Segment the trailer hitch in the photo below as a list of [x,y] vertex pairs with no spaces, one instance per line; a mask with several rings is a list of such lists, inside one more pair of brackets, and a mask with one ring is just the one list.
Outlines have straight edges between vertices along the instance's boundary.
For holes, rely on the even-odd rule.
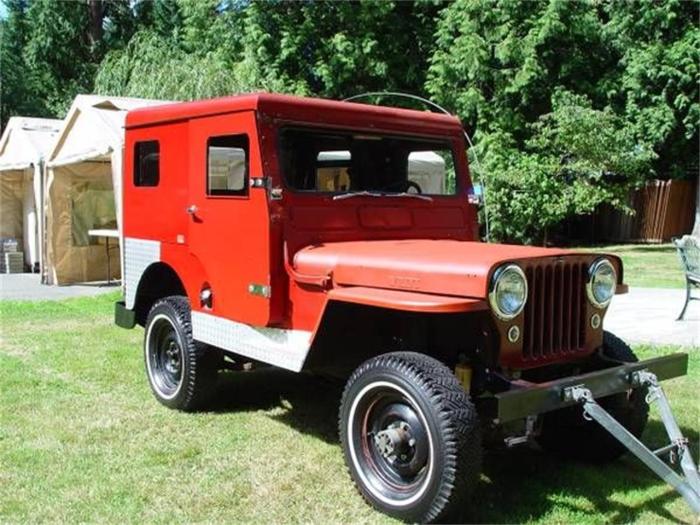
[[[668,400],[655,375],[647,370],[638,370],[629,374],[628,381],[634,387],[646,387],[648,392],[646,398],[648,404],[656,403],[670,442],[668,445],[652,451],[633,435],[596,402],[591,391],[583,385],[577,385],[565,388],[562,393],[565,401],[573,401],[582,405],[585,418],[595,420],[660,477],[678,491],[695,513],[700,514],[700,475],[689,450],[688,441],[683,435],[674,417]],[[668,454],[672,465],[678,458],[684,477],[678,473],[659,457]]]

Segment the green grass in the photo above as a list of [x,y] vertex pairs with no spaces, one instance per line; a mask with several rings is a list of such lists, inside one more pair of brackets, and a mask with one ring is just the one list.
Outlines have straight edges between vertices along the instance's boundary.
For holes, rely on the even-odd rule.
[[[111,323],[113,294],[96,298],[34,303],[0,302],[0,522],[130,522],[381,523],[392,521],[370,509],[358,496],[346,473],[335,430],[339,389],[316,379],[275,370],[222,375],[213,411],[191,415],[168,410],[154,400],[147,385],[140,350],[142,330],[121,330]],[[474,501],[473,521],[484,523],[663,523],[692,522],[692,515],[680,497],[632,457],[604,467],[563,462],[533,450],[523,448],[487,454],[483,478]],[[700,353],[692,351],[689,376],[665,383],[681,425],[693,444],[698,444]],[[644,434],[647,443],[662,444],[663,428],[655,417]],[[642,358],[673,352],[674,348],[635,348]]]
[[588,247],[582,249],[588,251],[603,252],[616,254],[622,258],[624,270],[624,279],[627,284],[633,287],[680,288],[685,287],[685,281],[679,258],[673,244],[645,245],[636,245],[621,245],[601,246],[592,248]]

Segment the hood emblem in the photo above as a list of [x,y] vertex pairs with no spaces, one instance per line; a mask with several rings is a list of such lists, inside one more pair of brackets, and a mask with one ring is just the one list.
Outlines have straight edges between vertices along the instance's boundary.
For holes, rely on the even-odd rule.
[[392,285],[398,288],[409,289],[417,289],[420,284],[420,278],[403,276],[390,276],[389,279]]

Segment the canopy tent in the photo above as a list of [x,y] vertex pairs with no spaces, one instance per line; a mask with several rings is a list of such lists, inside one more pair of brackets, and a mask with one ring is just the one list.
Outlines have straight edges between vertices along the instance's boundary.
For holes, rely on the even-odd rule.
[[121,264],[112,264],[108,275],[108,257],[118,257],[121,262],[121,243],[112,245],[114,255],[109,250],[108,239],[90,236],[89,230],[121,230],[122,161],[124,138],[124,121],[127,112],[135,108],[166,103],[162,101],[89,95],[78,95],[70,108],[53,148],[47,157],[45,175],[45,194],[46,228],[45,242],[46,262],[42,270],[43,283],[52,284],[64,284],[120,278]]
[[24,264],[33,270],[42,263],[41,241],[43,230],[42,200],[43,196],[43,162],[56,137],[61,125],[61,120],[20,117],[11,117],[0,138],[0,238],[15,238],[24,253]]
[[[447,182],[446,165],[444,158],[433,151],[415,151],[408,154],[407,178],[419,184],[423,193],[440,195],[444,193]],[[317,191],[330,191],[347,190],[350,186],[350,179],[347,166],[337,166],[333,167],[322,167],[317,170]],[[333,151],[323,151],[318,154],[317,161],[330,163],[337,162],[349,162],[351,158],[350,150],[335,150]]]

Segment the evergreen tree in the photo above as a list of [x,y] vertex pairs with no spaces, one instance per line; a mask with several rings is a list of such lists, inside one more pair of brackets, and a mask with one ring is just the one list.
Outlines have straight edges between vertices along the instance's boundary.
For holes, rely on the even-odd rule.
[[7,17],[0,22],[0,122],[3,128],[10,116],[21,114],[37,114],[43,109],[34,84],[34,78],[27,73],[23,59],[23,52],[27,39],[27,0],[6,0]]

